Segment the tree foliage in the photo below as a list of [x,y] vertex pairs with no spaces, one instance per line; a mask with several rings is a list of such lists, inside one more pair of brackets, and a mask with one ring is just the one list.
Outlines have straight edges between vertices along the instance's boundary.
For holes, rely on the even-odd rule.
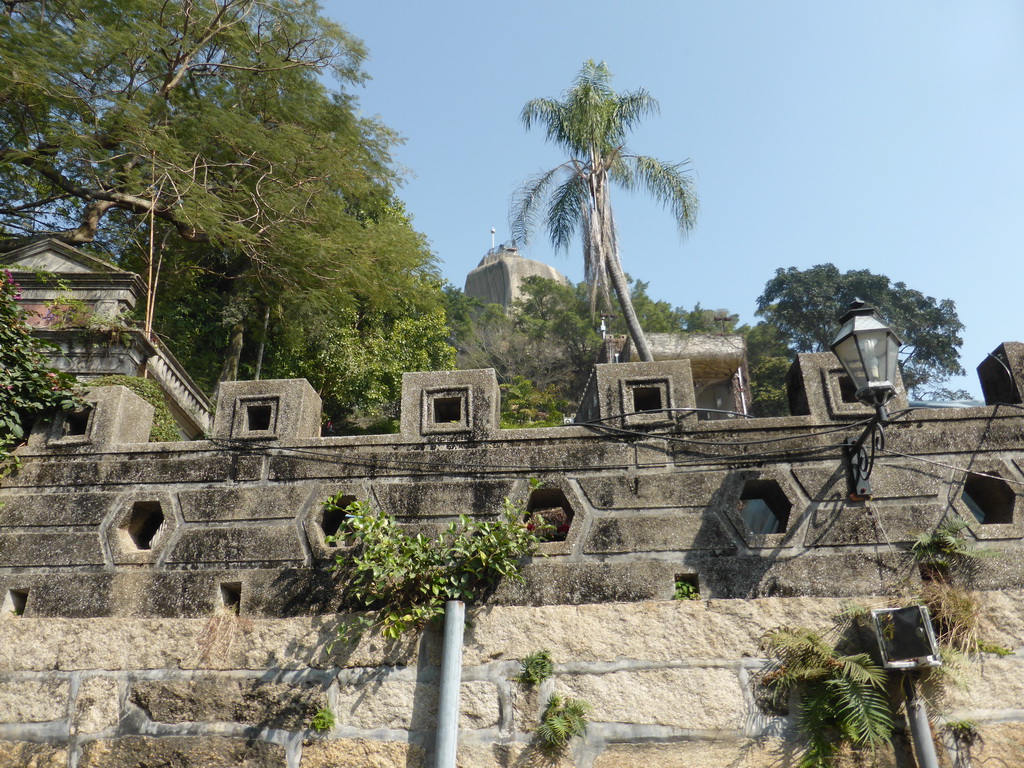
[[632,305],[627,281],[620,262],[609,188],[612,182],[628,190],[645,192],[667,207],[684,236],[695,224],[697,205],[692,180],[686,173],[688,162],[668,163],[649,156],[633,154],[626,145],[627,134],[645,117],[658,112],[658,103],[643,89],[618,95],[611,87],[611,74],[605,63],[585,62],[571,88],[563,93],[563,101],[541,98],[526,103],[520,117],[527,129],[537,125],[545,132],[547,139],[568,152],[569,160],[528,180],[514,198],[511,213],[513,237],[525,243],[541,221],[556,248],[567,249],[578,232],[582,232],[585,280],[591,285],[591,309],[600,294],[610,306],[609,287],[614,289],[626,325],[641,360],[652,360],[643,332]]
[[175,345],[177,333],[187,340],[182,356],[227,358],[203,361],[201,380],[235,378],[248,335],[260,335],[268,308],[271,322],[283,321],[296,303],[309,310],[396,311],[432,269],[432,257],[393,195],[397,178],[389,154],[397,137],[377,119],[360,116],[351,90],[363,83],[363,44],[321,15],[314,0],[49,0],[44,3],[8,3],[0,19],[0,247],[5,251],[44,236],[106,249],[125,267],[147,275],[160,266],[160,286],[186,302],[183,309],[158,300],[156,325]]
[[357,413],[372,417],[396,417],[401,396],[402,374],[409,371],[455,369],[455,350],[451,345],[443,306],[426,303],[427,296],[439,299],[437,284],[423,282],[421,300],[426,306],[421,308],[411,301],[393,311],[368,308],[341,309],[328,315],[315,310],[293,312],[288,321],[280,324],[271,339],[272,350],[265,370],[274,378],[307,378],[324,401],[324,417],[337,426]]
[[17,300],[20,294],[10,272],[4,270],[0,276],[0,476],[9,471],[12,463],[11,448],[24,438],[31,423],[36,417],[53,411],[70,409],[82,404],[74,377],[51,368],[44,353],[46,344],[34,338],[28,325],[24,322]]
[[469,322],[462,325],[456,340],[459,348],[458,362],[460,368],[494,368],[500,384],[513,385],[518,377],[529,381],[540,391],[554,390],[560,398],[573,402],[578,400],[600,348],[601,340],[589,311],[586,286],[569,286],[541,277],[528,277],[521,285],[523,296],[506,312],[498,305],[490,305],[476,310]]
[[910,288],[903,282],[892,283],[888,277],[874,274],[867,270],[853,270],[842,273],[833,264],[821,264],[802,271],[796,268],[778,269],[758,299],[758,314],[784,334],[794,352],[826,352],[838,329],[838,320],[856,297],[876,308],[903,340],[901,367],[905,385],[917,395],[924,395],[950,376],[964,374],[958,358],[963,324],[959,321],[953,301],[946,299],[939,301]]

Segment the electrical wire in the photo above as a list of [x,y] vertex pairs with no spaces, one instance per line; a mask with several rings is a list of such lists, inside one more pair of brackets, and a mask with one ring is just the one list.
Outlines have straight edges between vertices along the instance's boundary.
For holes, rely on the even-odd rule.
[[[355,467],[371,471],[390,470],[405,471],[433,475],[473,475],[482,470],[542,472],[564,472],[568,468],[564,465],[462,463],[457,466],[439,467],[437,462],[393,458],[382,455],[364,458],[344,457],[314,449],[272,447],[263,445],[253,445],[249,440],[216,438],[210,441],[230,449],[265,452],[283,458],[291,457],[339,466]],[[836,449],[842,446],[837,444],[806,449],[799,451],[761,452],[730,456],[712,454],[690,461],[671,460],[664,462],[627,462],[611,464],[591,465],[580,468],[586,471],[618,470],[630,468],[705,467],[709,470],[719,467],[728,467],[782,458],[797,459]]]
[[988,478],[1001,480],[1006,483],[1024,487],[1024,482],[1006,478],[993,474],[973,471],[967,468],[953,465],[928,459],[922,457],[904,453],[887,448],[881,448],[881,452],[913,460],[932,465],[963,472],[968,472],[973,475]]
[[[740,446],[764,444],[806,438],[809,434],[804,434],[744,441],[712,440],[704,440],[683,437],[628,428],[588,422],[580,425],[606,431],[643,437],[652,437],[662,440],[687,444],[718,446]],[[865,419],[835,427],[824,428],[819,431],[808,433],[812,436],[821,436],[844,431],[869,424],[872,419]]]

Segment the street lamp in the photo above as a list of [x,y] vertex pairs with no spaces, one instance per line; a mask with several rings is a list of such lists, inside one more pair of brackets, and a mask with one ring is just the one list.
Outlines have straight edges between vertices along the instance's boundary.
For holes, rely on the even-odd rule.
[[[846,452],[850,474],[850,499],[858,501],[870,499],[872,494],[869,478],[873,465],[875,451],[884,447],[884,434],[882,427],[887,421],[886,403],[896,394],[895,382],[898,369],[898,353],[902,343],[898,336],[888,327],[877,312],[857,298],[840,321],[841,327],[830,348],[839,360],[854,386],[856,399],[875,408],[875,414],[860,438],[846,440]],[[865,451],[865,442],[871,437],[871,453]]]

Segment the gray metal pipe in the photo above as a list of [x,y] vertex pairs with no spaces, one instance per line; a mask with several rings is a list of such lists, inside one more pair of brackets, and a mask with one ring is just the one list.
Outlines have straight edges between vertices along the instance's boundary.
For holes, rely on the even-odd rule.
[[459,700],[461,676],[463,641],[465,618],[465,604],[461,601],[452,600],[446,602],[441,668],[441,678],[439,694],[435,768],[455,768],[458,741]]
[[917,694],[916,686],[908,672],[903,678],[903,688],[907,706],[907,717],[914,745],[914,749],[920,768],[938,768],[938,761],[924,699]]

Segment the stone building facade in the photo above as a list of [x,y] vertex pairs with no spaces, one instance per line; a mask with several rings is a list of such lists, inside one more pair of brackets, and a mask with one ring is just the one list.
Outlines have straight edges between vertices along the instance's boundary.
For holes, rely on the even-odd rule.
[[[838,364],[832,355],[801,355],[791,372],[789,418],[699,420],[690,361],[598,366],[589,423],[546,429],[503,430],[498,427],[499,394],[492,370],[406,374],[400,435],[319,437],[319,399],[303,381],[239,382],[223,386],[210,439],[170,444],[147,444],[149,406],[126,390],[112,387],[91,394],[92,408],[39,426],[19,453],[22,468],[0,486],[0,765],[235,767],[433,766],[441,635],[434,629],[398,642],[367,635],[355,644],[336,643],[338,584],[329,566],[337,552],[326,539],[340,524],[321,509],[325,498],[340,493],[393,513],[404,525],[429,533],[458,513],[490,518],[507,496],[533,508],[560,506],[571,523],[565,541],[551,541],[526,566],[524,584],[503,584],[484,604],[471,607],[462,667],[459,764],[468,768],[524,766],[796,767],[800,753],[793,712],[766,706],[756,682],[766,663],[760,637],[772,627],[803,625],[825,630],[851,600],[879,607],[921,588],[922,575],[909,546],[951,514],[968,521],[970,539],[993,553],[962,579],[981,599],[980,632],[1011,654],[968,659],[960,673],[968,685],[937,692],[932,713],[944,765],[1024,765],[1024,518],[1020,491],[1024,478],[1024,367],[1019,344],[996,350],[1005,367],[982,371],[985,407],[910,411],[901,391],[872,478],[874,499],[850,502],[841,442],[860,433],[870,412],[847,396]],[[540,711],[552,692],[584,699],[592,705],[587,735],[554,759],[538,750],[535,731]],[[554,675],[536,690],[516,682],[523,656],[544,649],[555,660]],[[891,751],[848,757],[847,765],[914,766],[904,738]],[[982,738],[969,747],[946,735],[943,722],[973,719]],[[310,729],[312,716],[329,708],[336,722],[323,734]],[[700,601],[671,600],[680,581],[699,589]]]

